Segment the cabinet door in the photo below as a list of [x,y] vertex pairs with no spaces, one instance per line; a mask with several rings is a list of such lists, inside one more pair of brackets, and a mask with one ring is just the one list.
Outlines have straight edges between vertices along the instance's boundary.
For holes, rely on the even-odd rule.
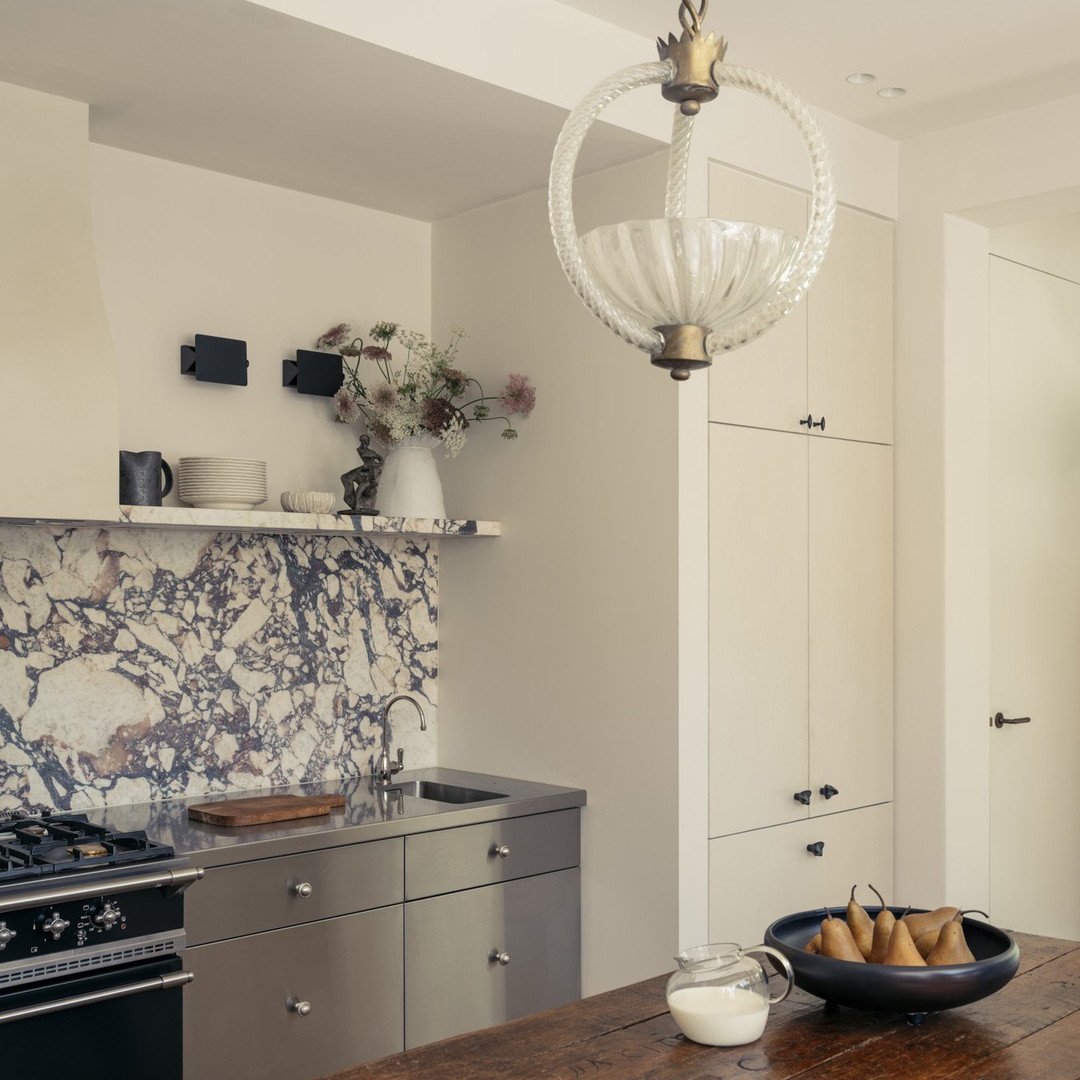
[[807,809],[792,796],[807,787],[807,650],[807,437],[800,435],[710,424],[710,836],[716,836],[807,817]]
[[[890,447],[817,438],[808,440],[810,508],[809,553],[809,722],[810,730],[809,787],[814,791],[811,813],[828,813],[892,799],[893,695],[893,630],[892,451]],[[839,792],[829,800],[817,797],[826,784]]]
[[[409,1048],[564,1004],[580,998],[580,871],[576,868],[407,903],[405,907],[405,1044]],[[500,953],[509,959],[505,964],[498,962]]]
[[[709,371],[710,419],[782,430],[798,430],[798,420],[807,414],[806,359],[807,310],[805,300],[784,319],[758,339],[716,359]],[[749,221],[782,229],[800,239],[805,233],[808,197],[796,190],[725,166],[713,165],[710,169],[709,192],[709,215],[726,220]]]
[[[304,1080],[402,1050],[403,1044],[402,906],[390,907],[186,949],[184,961],[196,978],[184,992],[184,1076],[189,1080]],[[294,1006],[307,1001],[311,1010],[304,1016]]]
[[893,225],[889,221],[846,208],[839,208],[830,249],[820,272],[807,297],[808,412],[826,417],[826,433],[846,439],[892,443],[893,323]]
[[[748,946],[762,941],[766,928],[779,917],[796,912],[846,904],[853,883],[859,886],[857,897],[865,904],[877,903],[865,885],[872,882],[892,903],[892,805],[887,804],[710,840],[709,936],[712,941],[735,941]],[[821,857],[809,853],[807,844],[823,843]]]

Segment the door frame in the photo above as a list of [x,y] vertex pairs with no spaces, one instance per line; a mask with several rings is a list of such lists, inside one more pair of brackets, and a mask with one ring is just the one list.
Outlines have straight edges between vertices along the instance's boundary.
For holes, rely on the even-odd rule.
[[989,228],[1080,210],[1080,149],[1060,139],[1080,101],[1075,97],[905,141],[901,155],[901,209],[897,235],[896,494],[896,895],[909,903],[989,903],[989,712]]

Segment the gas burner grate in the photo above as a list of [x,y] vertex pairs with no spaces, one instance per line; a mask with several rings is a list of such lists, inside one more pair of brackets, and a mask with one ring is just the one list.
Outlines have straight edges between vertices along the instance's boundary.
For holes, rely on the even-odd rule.
[[47,815],[29,817],[21,814],[5,817],[0,827],[0,884],[42,874],[94,869],[172,857],[175,853],[173,848],[148,839],[144,831],[117,833],[88,821],[84,814],[55,813]]

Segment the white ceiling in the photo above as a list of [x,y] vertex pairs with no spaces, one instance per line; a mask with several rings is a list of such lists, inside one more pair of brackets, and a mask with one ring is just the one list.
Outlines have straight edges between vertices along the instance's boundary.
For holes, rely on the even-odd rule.
[[[563,109],[244,0],[0,0],[0,79],[89,103],[93,141],[426,220],[436,220],[543,185]],[[716,0],[705,24],[731,40],[728,60],[770,72],[816,105],[896,139],[1080,92],[1080,0],[895,0]],[[651,38],[677,28],[678,0],[562,0],[567,6]],[[580,168],[589,172],[661,149],[658,141],[600,122],[585,143]],[[873,71],[879,80],[867,86],[852,86],[843,79],[851,71]],[[906,97],[883,101],[875,91],[890,84],[907,87]]]
[[[713,0],[704,25],[729,39],[728,61],[763,70],[785,82],[810,103],[898,140],[1080,92],[1080,0],[812,0]],[[566,5],[638,33],[656,37],[678,29],[678,0],[562,0]],[[845,82],[846,74],[867,71],[879,77],[863,87]],[[889,100],[877,97],[876,90],[888,86],[906,87],[907,95]]]
[[[444,218],[545,184],[553,145],[566,113],[562,109],[255,5],[217,0],[0,0],[0,80],[90,103],[92,141],[429,221]],[[663,147],[661,143],[608,124],[596,125],[582,154],[582,172],[634,159]]]

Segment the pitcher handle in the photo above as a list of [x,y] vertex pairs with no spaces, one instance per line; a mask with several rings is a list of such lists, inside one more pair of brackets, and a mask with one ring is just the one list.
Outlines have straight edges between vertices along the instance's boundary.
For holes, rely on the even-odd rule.
[[776,1004],[782,1001],[790,994],[794,984],[794,975],[793,970],[786,956],[774,948],[762,944],[741,950],[744,954],[753,953],[765,953],[779,960],[786,976],[787,985],[779,996],[769,998],[769,1004]]
[[164,487],[160,494],[161,499],[165,497],[172,491],[173,484],[173,474],[170,466],[163,458],[161,464],[161,468],[164,475]]

